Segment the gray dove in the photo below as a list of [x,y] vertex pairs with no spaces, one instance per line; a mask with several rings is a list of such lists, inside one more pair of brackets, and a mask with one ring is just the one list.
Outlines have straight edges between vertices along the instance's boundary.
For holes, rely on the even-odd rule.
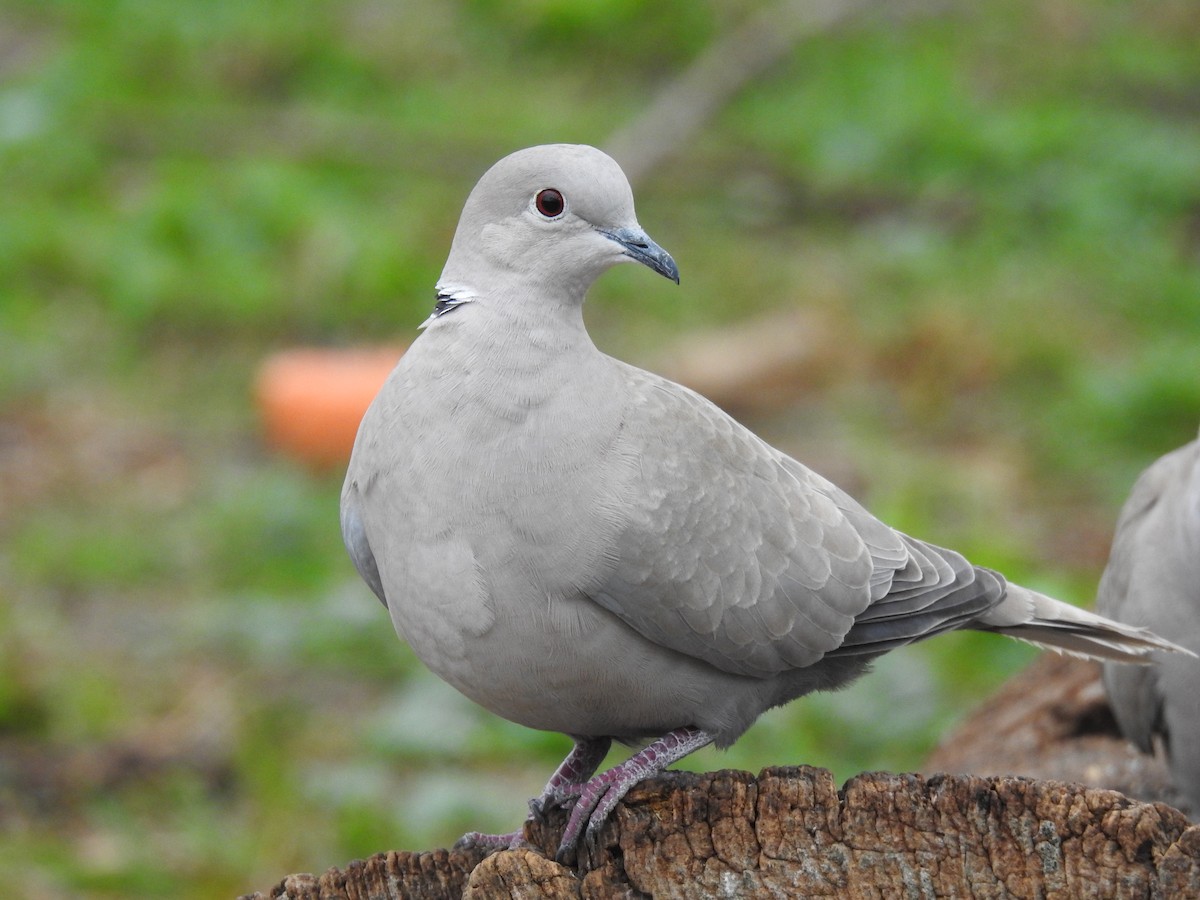
[[[609,813],[632,786],[707,744],[728,747],[765,711],[811,692],[845,686],[885,651],[953,629],[992,631],[1081,655],[1143,663],[1151,650],[1172,646],[1142,629],[1112,622],[1013,584],[955,553],[905,535],[882,523],[834,484],[772,447],[694,391],[605,355],[585,330],[581,306],[592,282],[616,263],[635,261],[678,283],[677,264],[637,223],[631,188],[616,162],[591,146],[549,145],[514,152],[485,173],[468,197],[439,283],[434,311],[363,417],[340,501],[343,538],[357,570],[389,611],[397,632],[436,675],[491,712],[530,728],[563,732],[575,746],[530,808],[535,817],[554,804],[571,809],[558,856],[571,859],[581,839],[591,845]],[[593,776],[613,740],[645,746],[622,764]],[[463,841],[497,849],[521,840],[519,831],[503,835],[468,834]]]
[[[1139,477],[1119,517],[1110,557],[1099,586],[1097,608],[1119,620],[1140,622],[1169,635],[1180,645],[1200,653],[1200,440],[1196,440],[1158,459]],[[1164,739],[1172,782],[1194,813],[1200,813],[1200,660],[1181,654],[1163,654],[1153,668],[1135,668],[1105,664],[1104,679],[1112,709],[1123,734],[1144,752],[1152,752],[1155,734]]]

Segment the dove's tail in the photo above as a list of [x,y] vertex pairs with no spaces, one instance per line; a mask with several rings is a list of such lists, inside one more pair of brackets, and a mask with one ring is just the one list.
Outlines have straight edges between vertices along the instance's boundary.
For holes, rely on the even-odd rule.
[[1153,662],[1151,654],[1156,651],[1180,652],[1195,656],[1191,651],[1162,638],[1146,629],[1120,623],[1051,598],[1009,582],[1005,599],[967,627],[1000,633],[1043,647],[1078,657],[1141,664]]

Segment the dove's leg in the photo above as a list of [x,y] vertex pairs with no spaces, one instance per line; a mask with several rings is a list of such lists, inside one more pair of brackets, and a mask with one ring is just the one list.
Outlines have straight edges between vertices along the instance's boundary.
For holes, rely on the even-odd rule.
[[[576,737],[572,750],[555,771],[540,795],[529,803],[532,819],[543,821],[545,811],[553,806],[566,806],[581,794],[584,785],[602,762],[611,744],[611,738],[584,738]],[[467,832],[455,844],[455,848],[478,847],[492,851],[511,848],[524,841],[524,828],[515,831],[501,834],[490,834],[479,832]]]
[[567,807],[580,795],[584,786],[606,756],[611,745],[611,738],[576,738],[574,747],[549,780],[539,797],[530,801],[530,809],[534,818],[542,822],[546,810],[554,806]]
[[578,799],[571,813],[556,856],[561,861],[569,861],[575,854],[577,844],[582,837],[591,845],[596,841],[600,828],[622,797],[637,783],[662,771],[670,765],[697,750],[713,742],[714,736],[702,730],[691,728],[680,728],[658,739],[624,762],[592,778],[583,786]]

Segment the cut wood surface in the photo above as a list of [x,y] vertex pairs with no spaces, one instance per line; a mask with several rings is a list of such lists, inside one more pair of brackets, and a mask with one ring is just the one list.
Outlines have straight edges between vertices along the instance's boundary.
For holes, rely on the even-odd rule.
[[256,898],[374,898],[476,898],[893,897],[1200,897],[1200,828],[1171,806],[1133,801],[1116,792],[1057,782],[1001,777],[865,774],[849,780],[840,792],[828,770],[803,767],[766,769],[757,776],[733,770],[707,774],[669,773],[639,785],[625,798],[602,833],[597,852],[576,870],[553,862],[552,852],[565,820],[561,814],[527,832],[531,847],[491,855],[460,851],[388,852],[319,875],[292,875]]

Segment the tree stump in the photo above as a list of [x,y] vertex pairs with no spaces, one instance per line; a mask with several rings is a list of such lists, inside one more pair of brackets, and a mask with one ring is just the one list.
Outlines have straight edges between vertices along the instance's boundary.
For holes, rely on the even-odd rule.
[[597,852],[576,870],[557,864],[552,855],[566,818],[558,813],[527,832],[531,847],[491,855],[460,851],[388,852],[318,876],[294,874],[260,897],[312,900],[331,898],[438,898],[572,898],[815,897],[868,898],[891,897],[1200,897],[1200,828],[1171,806],[1134,801],[1116,792],[1059,782],[1000,777],[866,774],[850,779],[839,793],[829,771],[801,767],[766,769],[756,777],[747,772],[667,773],[635,787],[619,806],[602,833]]

